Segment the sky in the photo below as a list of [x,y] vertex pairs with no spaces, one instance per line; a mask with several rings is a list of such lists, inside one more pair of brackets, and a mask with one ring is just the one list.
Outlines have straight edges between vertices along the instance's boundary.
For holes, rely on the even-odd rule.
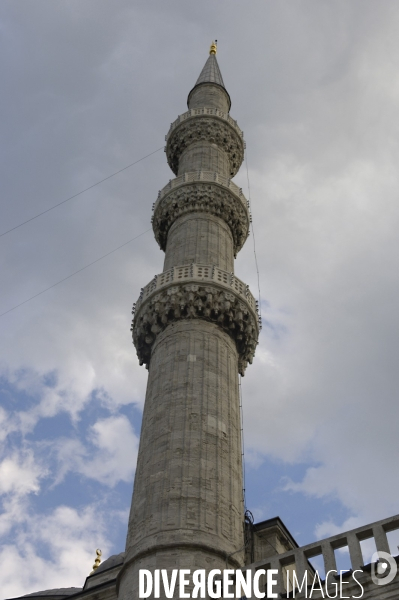
[[[170,123],[186,110],[186,99],[206,60],[211,40],[218,39],[218,62],[232,101],[231,114],[244,131],[260,283],[263,327],[254,362],[242,380],[245,442],[246,504],[258,522],[279,515],[300,545],[398,513],[399,331],[399,8],[396,0],[296,0],[204,1],[2,0],[0,8],[2,93],[0,233],[13,230],[0,237],[0,507],[0,591],[3,598],[55,587],[83,586],[99,547],[104,559],[124,549],[147,374],[139,365],[130,335],[131,308],[144,285],[163,268],[163,256],[150,229],[151,208],[159,190],[173,177],[162,150]],[[252,234],[236,260],[235,273],[258,293]],[[16,226],[151,153],[146,159],[22,226]],[[234,180],[249,197],[246,163]]]

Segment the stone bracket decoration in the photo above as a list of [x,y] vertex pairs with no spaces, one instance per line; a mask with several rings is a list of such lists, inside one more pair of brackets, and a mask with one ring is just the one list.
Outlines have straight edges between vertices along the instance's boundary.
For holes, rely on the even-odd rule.
[[230,164],[230,174],[232,178],[238,171],[243,161],[244,155],[244,141],[235,128],[227,121],[215,116],[204,115],[199,114],[183,121],[175,127],[167,137],[167,143],[165,149],[168,163],[173,172],[177,175],[180,156],[183,152],[192,142],[205,141],[216,144],[226,152],[228,156]]
[[155,237],[161,249],[165,251],[169,229],[177,218],[190,212],[205,212],[221,218],[227,223],[232,233],[235,257],[244,244],[248,236],[250,219],[248,208],[243,203],[231,190],[217,183],[202,182],[184,184],[166,194],[157,204],[155,208],[152,223]]
[[252,362],[258,340],[259,330],[258,317],[244,298],[226,286],[205,282],[192,281],[172,284],[152,294],[145,300],[141,302],[134,316],[131,329],[140,364],[145,364],[149,367],[152,349],[158,335],[171,323],[183,319],[203,319],[216,324],[229,334],[235,342],[239,356],[238,365],[238,371],[243,377],[247,364]]

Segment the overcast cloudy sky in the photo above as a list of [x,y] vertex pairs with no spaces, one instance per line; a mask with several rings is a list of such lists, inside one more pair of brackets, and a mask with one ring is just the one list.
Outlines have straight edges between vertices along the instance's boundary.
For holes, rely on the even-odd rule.
[[[247,503],[258,521],[279,515],[300,544],[398,513],[399,331],[399,8],[397,0],[290,0],[213,1],[2,0],[0,5],[1,49],[1,233],[163,146],[169,123],[186,110],[186,98],[207,58],[211,40],[218,38],[218,61],[232,101],[231,115],[238,120],[246,139],[264,325],[255,360],[243,380]],[[130,335],[130,310],[141,289],[163,266],[163,256],[150,231],[111,255],[0,318],[1,461],[0,466],[0,589],[4,598],[53,587],[82,586],[100,546],[104,557],[123,551],[147,373],[138,363]],[[115,177],[0,238],[1,314],[149,229],[152,203],[172,175],[161,150]],[[236,261],[236,272],[256,293],[257,283],[251,237]],[[245,165],[235,179],[248,195]]]

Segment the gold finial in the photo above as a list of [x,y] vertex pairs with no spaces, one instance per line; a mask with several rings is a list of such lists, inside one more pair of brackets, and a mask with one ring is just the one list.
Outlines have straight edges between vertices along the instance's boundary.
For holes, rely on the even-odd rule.
[[89,574],[93,574],[99,566],[101,562],[102,551],[100,549],[96,549],[96,557],[93,566],[93,571]]
[[210,48],[210,52],[208,53],[216,55],[217,51],[217,40],[216,40],[211,44]]

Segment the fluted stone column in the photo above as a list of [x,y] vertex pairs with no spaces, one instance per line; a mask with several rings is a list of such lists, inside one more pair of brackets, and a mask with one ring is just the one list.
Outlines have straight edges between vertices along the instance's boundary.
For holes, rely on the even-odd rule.
[[241,191],[230,181],[241,165],[244,148],[242,133],[229,115],[230,99],[222,80],[214,51],[212,52],[188,100],[189,111],[173,123],[167,137],[166,153],[169,165],[177,176],[160,192],[154,209],[153,226],[156,239],[165,253],[164,271],[144,288],[136,305],[132,331],[140,363],[148,366],[149,374],[127,540],[125,564],[119,577],[119,599],[138,599],[138,569],[186,569],[240,568],[244,558],[242,473],[238,376],[252,360],[258,336],[258,320],[255,302],[246,285],[233,275],[234,258],[248,235],[249,215],[246,201]]

